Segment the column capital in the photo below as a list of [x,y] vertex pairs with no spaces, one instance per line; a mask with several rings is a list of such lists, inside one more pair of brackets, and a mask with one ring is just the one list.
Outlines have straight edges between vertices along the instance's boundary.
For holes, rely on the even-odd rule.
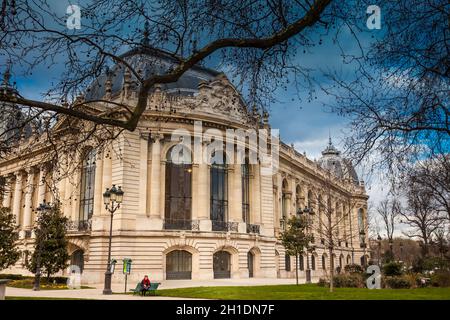
[[162,132],[154,131],[156,132],[150,132],[150,136],[149,134],[151,140],[153,141],[151,142],[160,142],[160,140],[164,139],[164,134],[160,133]]

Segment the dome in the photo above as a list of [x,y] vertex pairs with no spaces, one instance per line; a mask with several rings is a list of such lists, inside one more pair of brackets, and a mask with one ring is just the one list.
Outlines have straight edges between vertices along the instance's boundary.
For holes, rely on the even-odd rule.
[[[125,53],[120,57],[125,61],[143,78],[148,78],[154,75],[160,75],[177,66],[177,58],[173,55],[162,50],[144,46],[140,46]],[[98,77],[88,88],[84,98],[89,101],[102,99],[105,95],[107,86],[110,86],[110,95],[113,97],[119,94],[127,80],[130,82],[131,90],[138,91],[138,82],[135,76],[131,74],[123,65],[116,64]],[[198,65],[195,65],[184,73],[176,82],[160,85],[161,90],[171,94],[189,96],[195,95],[198,91],[198,87],[200,83],[210,81],[221,73]]]
[[349,160],[342,157],[340,151],[335,148],[332,142],[330,136],[328,145],[322,152],[322,157],[318,161],[319,164],[323,169],[331,171],[335,176],[341,179],[350,180],[355,184],[359,184],[359,180],[356,172],[353,166]]

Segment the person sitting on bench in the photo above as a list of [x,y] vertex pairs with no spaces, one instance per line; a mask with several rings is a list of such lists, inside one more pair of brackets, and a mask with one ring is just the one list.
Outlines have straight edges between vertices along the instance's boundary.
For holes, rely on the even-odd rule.
[[151,285],[150,281],[147,275],[145,275],[143,280],[141,282],[141,292],[144,297],[146,293],[149,289]]

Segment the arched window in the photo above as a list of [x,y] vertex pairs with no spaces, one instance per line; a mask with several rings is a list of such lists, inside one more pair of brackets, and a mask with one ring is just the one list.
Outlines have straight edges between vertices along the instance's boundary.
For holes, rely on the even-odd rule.
[[347,255],[347,265],[351,264],[351,256],[349,255]]
[[213,230],[224,230],[223,223],[228,221],[227,211],[228,207],[227,172],[226,157],[224,153],[220,151],[220,155],[216,154],[212,154],[212,160],[210,172],[210,189],[211,193],[210,204],[210,219],[212,220]]
[[177,145],[171,148],[167,154],[165,172],[165,229],[190,229],[192,193],[192,167],[190,151],[186,147]]
[[285,270],[287,271],[291,271],[291,262],[290,257],[287,253],[285,256]]
[[288,183],[286,179],[284,179],[282,183],[282,219],[286,221],[288,217],[289,210],[288,205]]
[[315,256],[316,255],[311,255],[311,269],[314,270],[316,269]]
[[322,256],[322,269],[325,270],[327,269],[326,263],[327,265],[326,256],[324,253]]
[[367,263],[367,261],[366,256],[362,255],[364,256],[361,256],[360,261],[361,266],[366,267]]
[[303,255],[299,255],[298,260],[299,258],[299,270],[303,271],[304,269],[304,259]]
[[187,251],[183,250],[174,250],[167,254],[166,259],[166,279],[191,279],[192,267],[192,254]]
[[300,185],[297,185],[296,188],[296,213],[299,213],[303,208],[301,206],[301,189]]
[[245,158],[245,162],[241,165],[242,185],[242,208],[243,222],[250,223],[250,167],[248,158]]
[[323,225],[322,225],[325,221],[323,220],[322,213],[324,208],[323,197],[320,195],[319,194],[318,201],[318,227],[320,238],[322,239],[324,235],[323,236],[322,230],[323,232]]
[[80,249],[79,249],[75,251],[74,251],[71,256],[71,260],[70,264],[73,265],[77,266],[79,268],[79,272],[82,273],[84,268],[84,251]]
[[344,264],[343,260],[344,262],[344,257],[341,253],[339,260],[339,266],[341,269],[341,271],[344,266],[343,264]]
[[231,254],[225,251],[217,251],[213,256],[213,266],[214,278],[230,278],[231,276]]
[[94,202],[95,171],[96,165],[95,163],[96,153],[95,149],[89,149],[85,154],[82,165],[81,175],[80,198],[80,205],[79,220],[84,221],[89,219],[93,216]]
[[313,194],[311,190],[308,191],[307,200],[307,206],[309,209],[313,209]]
[[253,253],[249,251],[247,254],[247,258],[249,273],[249,278],[252,278],[254,275],[254,255]]

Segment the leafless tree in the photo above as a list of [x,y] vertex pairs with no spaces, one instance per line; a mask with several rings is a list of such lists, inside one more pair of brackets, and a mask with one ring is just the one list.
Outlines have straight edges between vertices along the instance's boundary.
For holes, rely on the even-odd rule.
[[337,247],[341,246],[348,241],[353,250],[354,233],[356,229],[352,225],[352,213],[354,210],[356,202],[350,199],[344,203],[342,209],[336,207],[335,196],[333,188],[333,183],[337,178],[328,171],[323,180],[319,181],[319,188],[320,192],[312,192],[313,201],[316,209],[314,213],[316,216],[316,221],[312,224],[313,232],[319,239],[320,243],[328,252],[330,264],[329,272],[330,282],[330,292],[334,291],[335,259],[335,251]]
[[403,206],[399,206],[399,211],[402,219],[401,222],[407,225],[409,229],[403,232],[407,237],[419,239],[423,242],[422,251],[422,255],[424,256],[428,255],[430,241],[432,240],[433,235],[441,226],[445,220],[437,208],[431,194],[428,190],[424,189],[418,184],[410,180],[405,180],[405,186],[404,197],[407,203]]
[[[398,221],[400,214],[400,210],[399,212],[400,205],[398,201],[394,199],[384,199],[378,204],[377,208],[377,212],[382,219],[387,238],[389,243],[393,244],[394,234]],[[392,247],[391,250],[392,252]]]
[[[347,77],[334,73],[329,74],[334,86],[326,91],[337,98],[337,103],[333,105],[332,109],[350,119],[353,134],[347,139],[347,150],[353,159],[359,161],[371,158],[376,168],[384,168],[386,172],[398,174],[406,166],[415,161],[428,157],[429,153],[439,149],[447,153],[450,135],[449,108],[450,65],[449,38],[450,34],[448,18],[450,10],[447,0],[401,0],[395,1],[381,0],[375,2],[381,9],[382,18],[381,33],[374,34],[375,41],[361,43],[360,51],[346,56],[346,60],[357,69],[354,77]],[[355,34],[360,34],[363,30],[349,20]],[[372,4],[373,0],[362,3]]]
[[427,190],[435,204],[437,210],[445,214],[449,220],[450,218],[450,154],[439,154],[427,159],[416,163],[413,169],[410,170],[410,179],[416,184]]

